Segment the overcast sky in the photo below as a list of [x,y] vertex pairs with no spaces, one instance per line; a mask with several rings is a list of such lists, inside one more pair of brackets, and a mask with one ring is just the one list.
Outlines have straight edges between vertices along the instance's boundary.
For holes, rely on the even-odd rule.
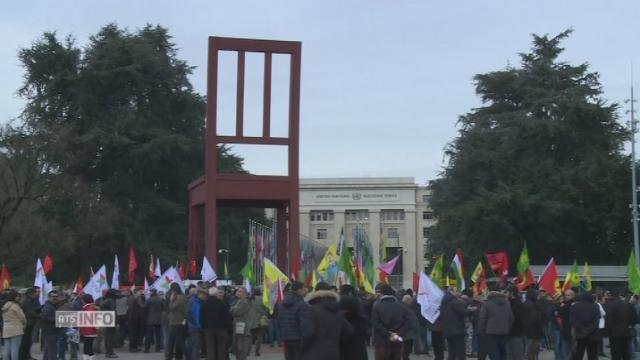
[[[302,41],[301,177],[409,176],[421,183],[436,178],[443,166],[443,147],[456,136],[456,118],[479,104],[471,81],[474,74],[500,69],[519,62],[518,53],[530,49],[531,33],[554,35],[570,27],[576,31],[565,44],[564,60],[574,63],[588,62],[600,73],[606,98],[619,103],[628,97],[631,62],[640,63],[640,2],[636,1],[425,1],[333,1],[165,1],[161,0],[145,1],[6,1],[0,14],[0,122],[16,117],[24,103],[14,95],[22,80],[22,72],[16,56],[18,49],[30,45],[44,30],[55,30],[61,35],[73,34],[81,45],[104,24],[112,22],[134,30],[150,23],[168,27],[179,49],[179,57],[196,67],[191,79],[198,93],[205,94],[207,37],[212,35]],[[250,170],[276,170],[278,156],[263,152],[247,152]]]

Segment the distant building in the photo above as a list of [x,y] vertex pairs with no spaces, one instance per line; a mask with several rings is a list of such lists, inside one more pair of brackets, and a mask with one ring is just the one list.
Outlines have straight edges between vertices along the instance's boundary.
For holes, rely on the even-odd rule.
[[[416,184],[414,178],[406,177],[395,177],[391,178],[309,178],[300,180],[300,231],[303,236],[328,245],[337,242],[343,228],[348,246],[353,247],[354,228],[361,227],[367,234],[372,244],[376,266],[382,261],[401,255],[400,262],[389,280],[392,285],[408,288],[412,286],[412,273],[422,271],[431,257],[429,253],[429,245],[430,229],[435,223],[430,205],[431,193],[427,187]],[[383,259],[377,254],[383,254]]]

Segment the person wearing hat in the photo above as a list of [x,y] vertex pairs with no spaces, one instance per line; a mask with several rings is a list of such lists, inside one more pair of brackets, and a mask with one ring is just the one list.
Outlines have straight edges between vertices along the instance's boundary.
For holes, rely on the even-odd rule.
[[394,289],[387,284],[380,284],[376,287],[376,291],[380,296],[379,300],[374,304],[372,312],[372,323],[374,334],[373,339],[373,343],[375,350],[375,360],[399,359],[402,355],[403,341],[401,335],[406,333],[411,323],[408,312],[403,304],[399,302],[395,295]]

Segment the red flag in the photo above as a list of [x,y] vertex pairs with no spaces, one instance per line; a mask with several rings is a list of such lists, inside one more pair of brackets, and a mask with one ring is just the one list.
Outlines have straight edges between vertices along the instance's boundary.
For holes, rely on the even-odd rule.
[[129,253],[129,264],[128,279],[130,283],[134,283],[135,279],[135,272],[138,266],[136,258],[135,250],[133,246],[130,246]]
[[6,264],[3,264],[0,276],[0,289],[9,289],[10,287],[10,282],[11,280],[9,272],[7,267]]
[[387,282],[388,274],[383,271],[379,271],[379,281],[386,284]]
[[484,254],[490,267],[493,271],[500,279],[501,283],[505,282],[507,278],[509,270],[509,265],[508,256],[506,252],[497,252],[499,253],[488,254]]
[[414,295],[415,296],[417,296],[419,287],[420,275],[419,273],[415,272],[413,272],[413,276],[412,287]]
[[540,289],[544,289],[549,295],[554,296],[560,293],[559,289],[558,274],[557,269],[554,258],[551,258],[549,262],[542,273],[539,278],[538,283]]
[[83,293],[84,283],[82,276],[79,276],[75,284],[73,292],[79,295]]
[[197,275],[197,260],[195,259],[191,259],[189,262],[189,273],[192,278],[195,278]]
[[486,277],[486,273],[483,267],[478,276],[478,279],[474,282],[473,286],[473,290],[474,296],[478,296],[482,294],[488,290],[487,280]]
[[53,269],[53,261],[50,255],[49,254],[45,257],[44,261],[43,268],[44,273],[47,274]]
[[153,256],[154,255],[150,255],[150,261],[148,271],[148,277],[151,279],[156,279],[155,268],[155,262]]
[[528,269],[524,276],[522,274],[518,274],[517,278],[516,279],[516,286],[520,292],[525,290],[535,283],[534,275],[530,269]]
[[178,268],[178,272],[182,280],[186,279],[186,273],[185,268],[183,262],[179,262]]

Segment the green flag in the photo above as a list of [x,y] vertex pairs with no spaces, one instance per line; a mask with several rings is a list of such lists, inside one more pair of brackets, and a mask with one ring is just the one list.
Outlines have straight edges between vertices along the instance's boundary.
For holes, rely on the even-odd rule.
[[629,288],[630,291],[635,294],[640,294],[640,271],[637,266],[634,251],[632,250],[630,254],[627,267],[628,267],[627,271]]
[[344,235],[344,229],[342,229],[340,237],[340,252],[338,266],[338,270],[343,273],[344,273],[346,278],[352,286],[356,287],[356,278],[352,261],[351,251],[347,247],[346,241]]
[[443,259],[443,255],[440,255],[437,260],[430,274],[430,277],[438,286],[443,287],[445,286],[444,271]]
[[249,245],[249,250],[246,264],[243,267],[240,272],[244,279],[248,280],[252,287],[256,285],[255,273],[254,268],[254,257],[253,244],[250,238]]

